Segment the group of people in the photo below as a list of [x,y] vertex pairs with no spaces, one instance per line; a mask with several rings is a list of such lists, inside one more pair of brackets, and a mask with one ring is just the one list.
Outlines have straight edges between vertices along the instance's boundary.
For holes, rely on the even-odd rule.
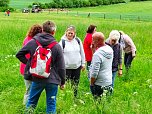
[[33,55],[38,46],[37,41],[44,47],[47,47],[51,43],[57,41],[54,37],[56,30],[56,26],[54,22],[50,21],[47,21],[42,24],[42,26],[37,24],[32,26],[29,31],[23,43],[23,47],[19,50],[16,56],[21,62],[20,69],[21,74],[24,76],[24,80],[26,88],[26,92],[24,96],[23,104],[25,104],[28,112],[30,108],[35,109],[37,105],[40,95],[45,88],[46,94],[46,100],[47,104],[46,113],[56,114],[56,98],[58,90],[58,85],[60,85],[60,89],[63,90],[65,86],[65,82],[69,82],[70,81],[73,88],[74,93],[74,97],[77,97],[78,86],[80,78],[81,70],[84,71],[85,69],[85,62],[87,62],[86,68],[88,72],[88,77],[90,81],[90,88],[92,93],[94,97],[98,97],[102,94],[104,89],[105,89],[111,92],[114,86],[114,81],[117,71],[119,75],[122,75],[122,48],[125,53],[125,60],[124,60],[127,71],[130,67],[132,61],[135,56],[136,48],[133,42],[129,36],[121,31],[115,30],[111,31],[108,39],[106,41],[104,34],[96,31],[97,26],[93,25],[90,25],[87,30],[87,33],[84,39],[83,43],[80,38],[76,36],[76,30],[75,26],[71,25],[66,28],[65,34],[61,38],[60,42],[55,45],[51,48],[52,58],[50,73],[48,78],[42,78],[36,77],[30,73],[30,67]]
[[5,16],[10,16],[10,10],[9,9],[5,11]]
[[87,68],[89,68],[89,75],[88,73],[90,80],[90,88],[92,93],[95,98],[98,97],[100,98],[104,90],[108,90],[109,93],[112,93],[114,87],[114,83],[115,77],[118,71],[118,76],[121,76],[122,74],[122,51],[124,51],[124,63],[127,73],[129,69],[130,69],[133,58],[136,56],[136,47],[134,43],[130,37],[122,31],[114,30],[111,31],[108,38],[105,40],[104,41],[105,37],[104,34],[100,32],[94,32],[96,30],[96,26],[92,25],[90,25],[87,29],[92,28],[92,30],[93,32],[87,33],[87,34],[84,40],[84,47],[86,58],[87,64]]

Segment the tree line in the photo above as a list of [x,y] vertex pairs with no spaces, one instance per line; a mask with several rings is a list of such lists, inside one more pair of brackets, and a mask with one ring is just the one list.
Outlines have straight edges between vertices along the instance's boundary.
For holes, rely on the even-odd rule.
[[30,9],[32,6],[33,5],[39,5],[42,9],[57,8],[73,8],[88,7],[93,7],[103,5],[108,5],[113,4],[124,3],[127,1],[123,0],[53,0],[53,1],[49,3],[45,3],[43,4],[39,2],[35,2],[31,5],[28,6]]
[[0,13],[2,11],[3,12],[9,9],[10,11],[14,11],[14,8],[9,7],[10,0],[0,0]]

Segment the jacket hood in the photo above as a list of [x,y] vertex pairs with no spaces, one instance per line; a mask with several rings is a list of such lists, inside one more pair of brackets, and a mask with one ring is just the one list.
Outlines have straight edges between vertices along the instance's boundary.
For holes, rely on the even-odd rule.
[[34,35],[34,39],[38,40],[41,44],[41,45],[46,46],[50,44],[51,42],[55,41],[55,39],[51,34],[47,33],[38,33],[35,37]]
[[[98,52],[105,57],[105,58],[110,59],[114,56],[111,55],[113,55],[113,51],[105,50],[107,49],[103,50],[102,48],[99,48],[100,51]],[[107,48],[106,46],[105,48]],[[110,48],[111,48],[111,47],[110,46]]]

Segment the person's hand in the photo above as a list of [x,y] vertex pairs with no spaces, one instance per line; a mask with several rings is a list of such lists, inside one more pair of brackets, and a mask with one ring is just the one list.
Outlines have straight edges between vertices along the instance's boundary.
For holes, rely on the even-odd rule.
[[64,90],[65,86],[66,85],[60,85],[60,89],[63,90]]
[[82,66],[81,69],[83,72],[85,70],[85,66]]
[[122,75],[122,69],[119,69],[118,74],[119,77],[123,76]]

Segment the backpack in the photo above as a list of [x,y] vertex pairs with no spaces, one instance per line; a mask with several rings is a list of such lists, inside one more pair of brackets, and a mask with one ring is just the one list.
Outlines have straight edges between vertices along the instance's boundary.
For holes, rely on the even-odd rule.
[[[62,39],[62,44],[63,50],[65,47],[65,41],[66,40]],[[77,38],[75,38],[79,45],[80,45],[80,40]]]
[[36,42],[38,46],[35,51],[34,55],[32,57],[30,67],[30,72],[32,75],[33,76],[40,78],[48,78],[50,74],[51,65],[52,59],[52,50],[51,52],[52,47],[56,45],[57,43],[58,42],[53,42],[48,45],[49,46],[43,47],[36,39]]

